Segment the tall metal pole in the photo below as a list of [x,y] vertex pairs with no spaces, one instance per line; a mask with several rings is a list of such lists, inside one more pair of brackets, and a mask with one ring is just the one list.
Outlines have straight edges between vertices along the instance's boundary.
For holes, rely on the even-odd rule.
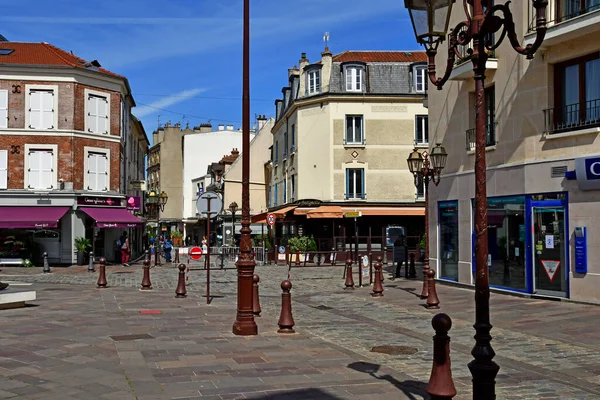
[[244,0],[243,23],[243,76],[242,121],[242,205],[240,253],[237,264],[238,278],[238,291],[236,320],[233,325],[233,333],[237,335],[258,335],[258,328],[254,320],[253,307],[253,277],[255,265],[255,261],[253,257],[251,244],[249,180],[250,164],[250,66],[249,59],[250,45],[249,41],[250,37],[250,0]]
[[427,270],[430,268],[429,263],[429,203],[428,188],[430,180],[429,173],[429,162],[426,157],[424,168],[421,173],[424,185],[425,209],[425,249],[423,260],[423,283],[422,292],[420,296],[423,300],[429,297],[429,288],[427,276]]
[[207,263],[206,269],[207,273],[206,278],[206,304],[210,304],[210,266],[211,244],[211,201],[213,198],[207,195],[207,225],[206,225],[208,244],[207,248],[206,261],[206,265]]
[[235,247],[235,212],[232,208],[232,221],[231,238],[230,242],[232,247]]

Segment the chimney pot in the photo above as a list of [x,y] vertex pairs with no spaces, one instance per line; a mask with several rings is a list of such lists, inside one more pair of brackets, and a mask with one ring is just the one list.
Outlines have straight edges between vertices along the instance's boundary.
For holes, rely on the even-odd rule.
[[223,131],[225,128],[226,127],[222,124],[220,124],[219,123],[218,128],[219,131]]

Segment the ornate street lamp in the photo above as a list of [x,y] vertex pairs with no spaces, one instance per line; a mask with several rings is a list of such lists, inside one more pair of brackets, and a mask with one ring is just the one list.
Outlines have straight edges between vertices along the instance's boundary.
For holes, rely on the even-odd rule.
[[[428,298],[430,294],[428,282],[428,277],[427,270],[429,270],[429,216],[428,191],[429,181],[433,182],[436,186],[440,183],[441,172],[445,165],[447,156],[445,149],[438,143],[432,150],[430,155],[425,150],[422,154],[415,148],[408,158],[407,161],[410,172],[413,174],[415,187],[419,187],[422,183],[424,185],[425,205],[425,252],[423,262],[423,285],[420,297],[424,299]],[[433,309],[438,306],[432,301]]]
[[158,203],[160,208],[160,211],[163,212],[164,210],[164,208],[168,201],[168,196],[166,192],[162,191],[158,199]]
[[232,235],[231,244],[233,248],[235,244],[235,216],[236,212],[239,208],[238,204],[234,201],[229,206],[230,212],[231,210],[232,220],[232,230],[231,228]]
[[[546,14],[547,0],[531,0],[536,12],[536,37],[534,43],[524,47],[520,45],[509,4],[494,4],[494,0],[463,0],[466,19],[451,30],[448,36],[448,57],[443,77],[436,77],[435,59],[438,46],[445,39],[453,0],[405,0],[405,5],[411,16],[417,40],[420,44],[424,45],[428,56],[428,73],[431,83],[440,90],[451,74],[456,58],[471,58],[474,70],[475,88],[475,133],[476,137],[475,156],[475,261],[476,265],[475,282],[475,294],[476,314],[474,327],[476,331],[476,343],[472,351],[474,360],[469,363],[469,368],[473,377],[473,397],[476,399],[495,400],[495,378],[500,368],[493,360],[495,354],[491,346],[491,328],[489,308],[489,280],[488,273],[486,171],[485,149],[486,145],[484,84],[486,67],[489,52],[497,48],[507,36],[515,51],[531,59],[543,41],[546,33]],[[471,44],[472,48],[465,57],[460,56],[459,46],[465,47]],[[494,43],[490,38],[496,38]]]

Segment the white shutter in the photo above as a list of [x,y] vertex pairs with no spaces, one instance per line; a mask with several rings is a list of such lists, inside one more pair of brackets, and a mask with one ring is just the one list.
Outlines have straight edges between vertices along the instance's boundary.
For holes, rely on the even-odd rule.
[[88,96],[88,112],[87,119],[88,131],[93,132],[97,132],[97,122],[98,112],[97,108],[98,98],[94,96]]
[[29,151],[28,176],[28,187],[34,189],[40,188],[40,169],[41,165],[40,156],[41,151],[34,151]]
[[352,91],[353,89],[353,73],[354,69],[352,68],[347,68],[346,71],[346,91]]
[[98,112],[97,119],[98,122],[97,127],[97,132],[104,134],[108,133],[108,103],[107,98],[101,97],[97,97],[97,107]]
[[40,157],[40,189],[53,189],[53,152],[46,150],[42,150],[44,151],[39,151]]
[[106,154],[96,154],[97,162],[97,190],[102,191],[108,191],[108,160]]
[[6,90],[0,90],[0,128],[7,128],[8,126],[8,91]]
[[54,95],[53,91],[40,91],[41,97],[41,124],[40,128],[45,129],[54,129]]
[[7,189],[7,169],[8,155],[8,151],[6,150],[0,150],[0,189]]
[[29,127],[35,129],[40,129],[42,125],[42,113],[41,104],[42,100],[40,91],[30,91],[29,96]]
[[97,161],[98,155],[94,153],[88,153],[88,173],[87,171],[88,179],[88,185],[87,190],[98,190],[98,172]]

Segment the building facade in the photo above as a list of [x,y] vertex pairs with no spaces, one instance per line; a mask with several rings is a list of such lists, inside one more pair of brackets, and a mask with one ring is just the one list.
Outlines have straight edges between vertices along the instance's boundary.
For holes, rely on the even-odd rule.
[[[549,23],[545,41],[531,62],[517,54],[506,39],[490,56],[485,84],[486,150],[487,168],[489,276],[491,285],[504,290],[599,303],[600,267],[590,261],[600,256],[600,229],[596,223],[600,197],[600,187],[595,182],[600,152],[600,52],[594,38],[600,34],[600,9],[592,2],[567,3],[551,0],[547,11]],[[429,91],[429,113],[432,141],[443,143],[449,155],[440,185],[431,189],[430,216],[430,239],[431,263],[440,278],[472,285],[474,266],[473,258],[474,138],[474,82],[471,62],[459,59],[443,91]],[[519,41],[525,45],[534,41],[535,14],[529,2],[512,4]],[[445,42],[438,51],[437,65],[446,65]],[[450,27],[460,22],[460,12],[453,15]],[[460,52],[467,56],[467,48]]]
[[[322,247],[331,248],[333,244],[327,239],[336,240],[336,247],[345,246],[350,237],[359,236],[361,245],[371,236],[378,236],[380,247],[387,226],[400,225],[408,229],[407,234],[417,236],[421,233],[424,210],[422,200],[423,193],[415,188],[405,160],[415,146],[424,147],[428,145],[428,128],[427,109],[422,105],[426,95],[426,55],[422,52],[380,52],[348,51],[334,55],[326,48],[318,62],[310,63],[304,52],[298,66],[288,70],[288,83],[282,90],[282,98],[276,100],[276,121],[272,130],[273,142],[269,181],[268,210],[278,212],[277,236],[300,234],[312,234],[324,240]],[[347,212],[361,213],[357,221],[342,218]],[[374,244],[377,239],[369,240]]]
[[124,150],[128,135],[130,110],[135,105],[127,79],[102,68],[97,61],[88,62],[47,43],[0,42],[0,177],[0,234],[3,244],[0,253],[0,263],[14,263],[22,259],[29,259],[39,264],[42,252],[47,252],[51,263],[73,264],[76,260],[75,239],[83,236],[92,242],[95,255],[114,259],[114,243],[123,230],[141,226],[141,221],[126,210],[125,189],[122,185]]

